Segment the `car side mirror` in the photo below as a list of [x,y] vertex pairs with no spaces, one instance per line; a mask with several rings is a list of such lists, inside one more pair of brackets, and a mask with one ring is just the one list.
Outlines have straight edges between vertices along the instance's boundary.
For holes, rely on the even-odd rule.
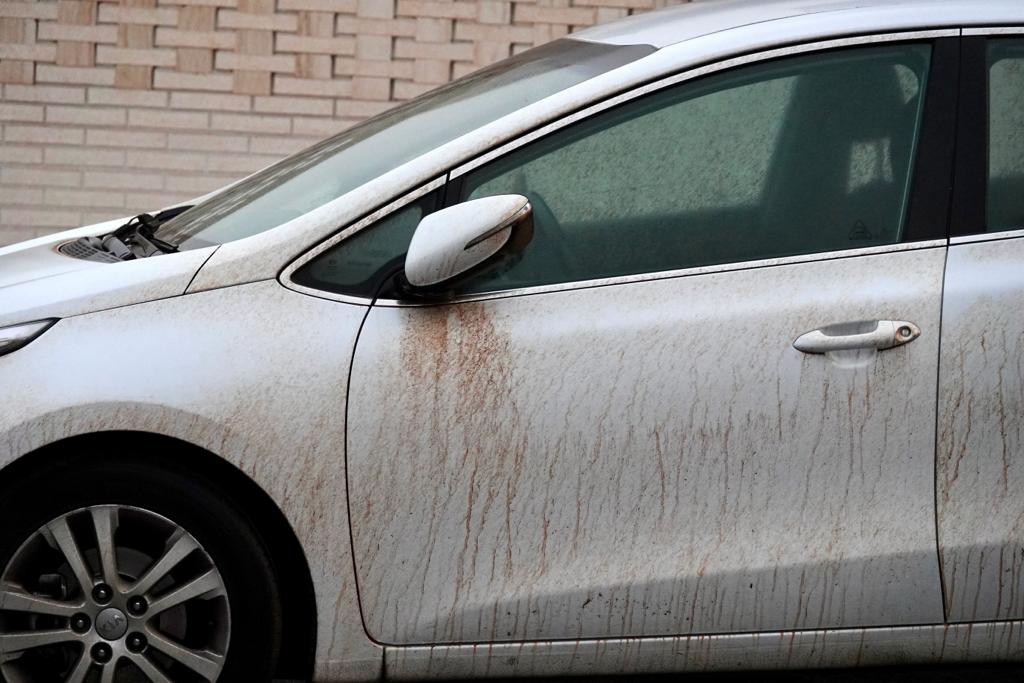
[[520,194],[490,196],[468,201],[442,209],[423,218],[418,225],[411,241],[405,260],[405,280],[414,289],[424,289],[449,284],[486,264],[492,263],[501,255],[515,252],[522,249],[533,235],[532,208],[528,199]]

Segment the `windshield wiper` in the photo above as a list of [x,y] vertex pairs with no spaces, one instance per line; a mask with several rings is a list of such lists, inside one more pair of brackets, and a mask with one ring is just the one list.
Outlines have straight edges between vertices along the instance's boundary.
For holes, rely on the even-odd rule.
[[162,224],[189,209],[192,206],[178,206],[153,215],[146,213],[137,215],[111,233],[96,237],[88,236],[64,246],[79,245],[73,253],[62,250],[78,258],[101,261],[124,261],[178,252],[178,246],[157,237],[155,233]]
[[134,217],[130,221],[113,232],[101,238],[102,246],[122,260],[128,260],[136,258],[145,258],[153,255],[173,253],[179,250],[176,246],[155,237],[155,233],[163,221],[157,216],[143,213]]

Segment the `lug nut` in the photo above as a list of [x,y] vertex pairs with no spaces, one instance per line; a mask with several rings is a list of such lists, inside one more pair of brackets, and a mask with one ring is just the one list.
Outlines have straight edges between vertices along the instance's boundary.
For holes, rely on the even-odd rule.
[[111,647],[105,643],[98,643],[91,648],[91,655],[94,661],[100,664],[104,664],[110,661],[113,655]]
[[144,614],[148,608],[148,604],[145,598],[140,596],[137,596],[130,599],[127,604],[127,611],[134,616],[140,616]]
[[108,585],[101,583],[93,587],[92,596],[97,603],[105,604],[111,600],[113,596],[113,591]]
[[80,613],[73,616],[70,621],[70,625],[73,631],[80,634],[87,632],[91,626],[91,622],[89,617],[82,613]]
[[128,650],[134,653],[140,653],[144,651],[148,644],[146,637],[140,633],[131,633],[126,640],[126,646]]

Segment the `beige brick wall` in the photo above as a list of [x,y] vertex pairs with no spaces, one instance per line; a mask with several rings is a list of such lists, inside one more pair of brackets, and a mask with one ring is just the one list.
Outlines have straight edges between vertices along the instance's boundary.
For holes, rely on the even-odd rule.
[[410,97],[534,45],[558,38],[576,29],[681,0],[0,0],[0,244],[185,200],[218,187]]

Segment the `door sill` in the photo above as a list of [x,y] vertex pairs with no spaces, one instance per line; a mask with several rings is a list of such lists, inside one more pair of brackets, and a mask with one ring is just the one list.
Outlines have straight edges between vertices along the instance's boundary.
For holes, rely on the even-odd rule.
[[545,641],[460,645],[385,647],[385,668],[388,680],[451,679],[578,676],[783,669],[810,669],[911,664],[978,663],[1024,661],[1024,620],[979,623],[834,629],[668,637]]

